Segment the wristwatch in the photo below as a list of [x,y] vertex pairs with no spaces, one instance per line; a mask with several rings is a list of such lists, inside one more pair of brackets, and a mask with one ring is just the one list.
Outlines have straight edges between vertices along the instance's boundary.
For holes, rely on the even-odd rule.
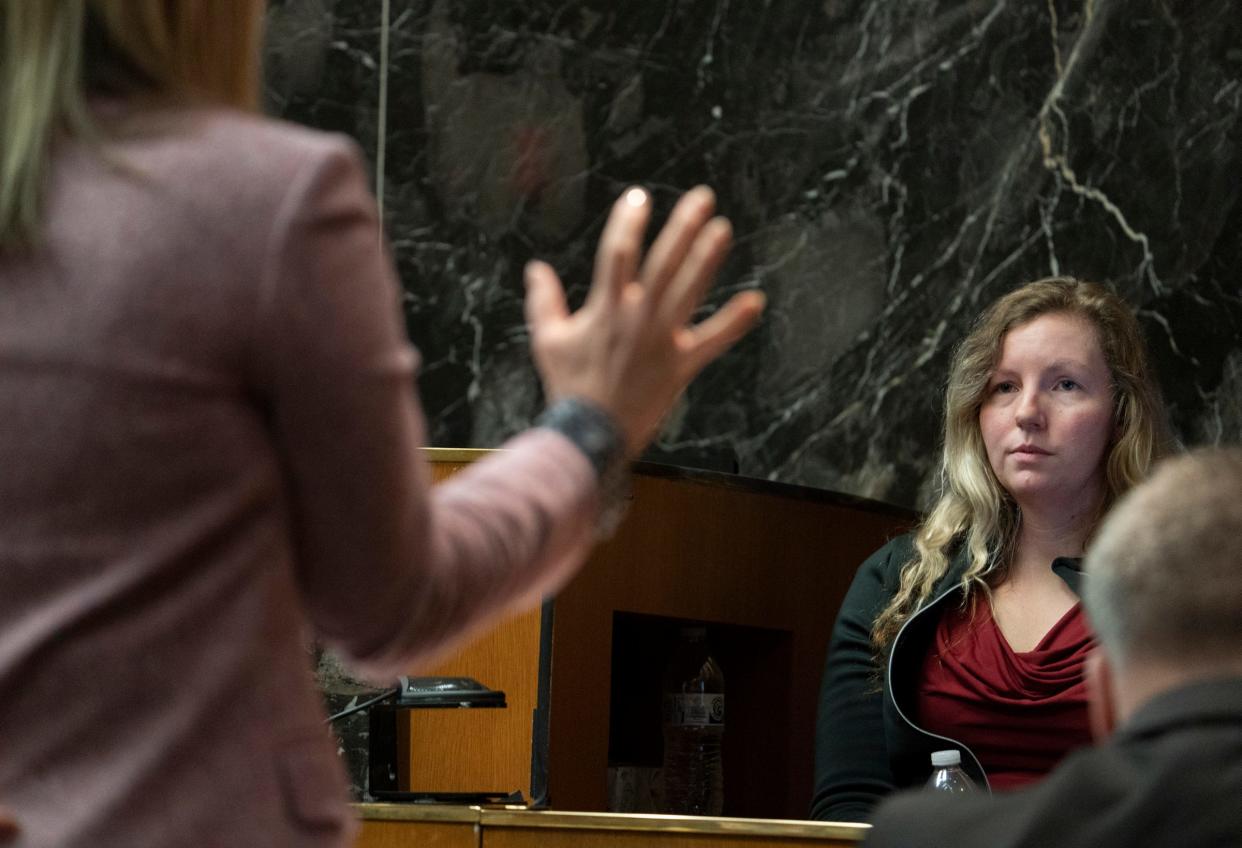
[[569,397],[558,400],[537,418],[535,425],[557,431],[574,443],[589,460],[597,475],[601,500],[601,511],[597,521],[596,536],[605,540],[613,534],[626,513],[630,499],[630,464],[626,457],[624,436],[611,416],[594,403],[578,397]]

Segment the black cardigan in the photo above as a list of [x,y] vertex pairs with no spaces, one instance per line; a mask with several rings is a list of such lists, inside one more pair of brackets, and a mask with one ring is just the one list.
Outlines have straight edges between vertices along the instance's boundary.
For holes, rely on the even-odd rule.
[[[866,821],[877,802],[895,789],[920,785],[931,774],[930,754],[937,750],[956,748],[962,752],[963,767],[981,787],[988,783],[976,756],[963,743],[927,732],[912,722],[915,690],[923,661],[943,610],[961,600],[960,579],[968,564],[968,554],[959,550],[923,605],[907,620],[892,642],[883,678],[877,681],[874,650],[870,637],[871,625],[896,592],[901,568],[915,553],[912,534],[894,539],[862,563],[843,602],[831,638],[819,702],[816,736],[814,792],[810,816],[817,820]],[[1081,576],[1076,559],[1058,558],[1051,566],[1077,594]]]

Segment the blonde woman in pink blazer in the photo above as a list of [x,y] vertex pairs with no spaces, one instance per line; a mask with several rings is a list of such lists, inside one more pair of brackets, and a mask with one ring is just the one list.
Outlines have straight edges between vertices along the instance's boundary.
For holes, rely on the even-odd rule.
[[600,487],[642,449],[670,404],[699,370],[751,328],[763,306],[759,293],[742,293],[697,326],[688,323],[729,247],[730,231],[705,188],[687,193],[644,259],[640,251],[651,200],[637,188],[620,198],[604,228],[588,302],[570,314],[555,272],[538,262],[527,268],[527,313],[536,361],[550,405],[538,425],[432,493],[418,452],[425,426],[413,387],[418,355],[404,337],[394,278],[358,153],[348,140],[268,120],[255,113],[260,0],[6,0],[0,7],[0,512],[0,806],[0,838],[21,846],[343,846],[353,831],[341,772],[307,665],[302,636],[310,629],[371,675],[388,680],[472,632],[557,590],[582,563],[606,500]]

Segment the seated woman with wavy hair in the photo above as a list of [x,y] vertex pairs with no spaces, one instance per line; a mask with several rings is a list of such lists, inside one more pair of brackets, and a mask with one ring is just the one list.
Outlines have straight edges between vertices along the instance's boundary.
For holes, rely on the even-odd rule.
[[1113,501],[1138,482],[1169,448],[1166,417],[1135,318],[1126,303],[1105,287],[1068,278],[1050,278],[1027,284],[994,302],[956,352],[948,381],[940,496],[916,532],[891,541],[862,564],[842,605],[831,640],[819,704],[813,819],[863,821],[882,795],[927,780],[933,750],[959,749],[965,770],[983,787],[1007,789],[1037,780],[1071,750],[1090,742],[1082,665],[1094,641],[1079,603],[1078,558]]

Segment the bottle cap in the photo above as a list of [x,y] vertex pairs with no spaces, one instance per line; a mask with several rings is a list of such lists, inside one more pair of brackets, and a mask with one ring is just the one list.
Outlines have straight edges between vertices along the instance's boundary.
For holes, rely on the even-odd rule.
[[947,767],[960,765],[961,761],[961,756],[960,751],[956,749],[946,750],[936,751],[931,754],[931,762],[934,767]]

